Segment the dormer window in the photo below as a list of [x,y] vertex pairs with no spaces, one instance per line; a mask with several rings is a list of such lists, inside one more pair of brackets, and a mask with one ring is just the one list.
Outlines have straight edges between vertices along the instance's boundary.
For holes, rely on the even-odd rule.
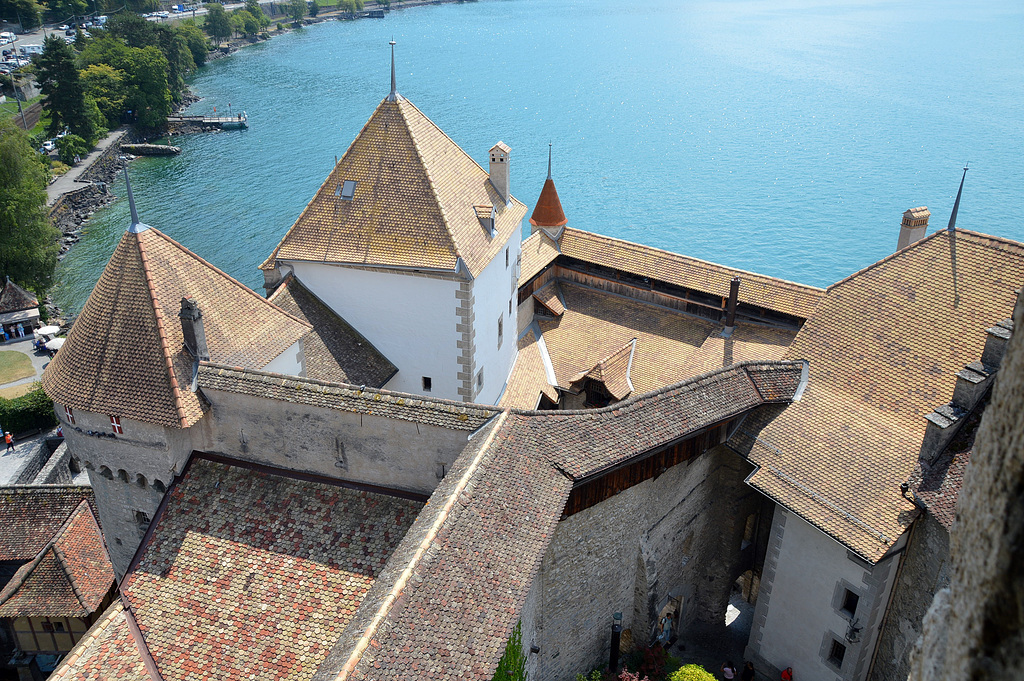
[[350,180],[346,180],[336,188],[336,195],[340,197],[342,200],[349,201],[353,200],[355,190],[357,185],[357,181]]
[[493,205],[475,205],[474,211],[482,227],[488,232],[488,236],[493,237],[496,233],[496,214]]

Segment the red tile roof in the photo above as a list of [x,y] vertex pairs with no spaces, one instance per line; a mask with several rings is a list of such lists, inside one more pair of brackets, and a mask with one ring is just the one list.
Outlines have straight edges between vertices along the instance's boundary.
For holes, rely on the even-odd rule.
[[139,233],[125,232],[71,331],[65,344],[43,374],[43,388],[54,401],[79,409],[177,428],[190,427],[204,414],[200,396],[189,389],[194,361],[186,349],[178,315],[182,297],[193,298],[202,310],[207,343],[212,360],[261,369],[311,330],[309,325],[277,307],[152,227]]
[[114,586],[114,572],[103,543],[101,532],[88,502],[83,499],[53,538],[34,559],[20,568],[0,593],[0,617],[42,616],[61,617],[87,617],[97,610]]
[[542,227],[557,227],[565,225],[568,221],[563,211],[553,180],[550,177],[546,179],[534,210],[529,221],[532,225]]
[[53,539],[84,500],[94,505],[94,497],[91,487],[73,486],[43,485],[39,486],[12,486],[0,487],[0,526],[3,530],[0,534],[0,561],[29,561],[38,555]]
[[196,455],[169,494],[165,510],[156,519],[152,538],[123,581],[122,592],[131,607],[150,654],[165,681],[244,679],[255,673],[262,679],[309,679],[342,632],[422,506],[422,502],[290,477],[284,474],[212,461]]
[[116,600],[49,677],[49,681],[153,681],[147,671],[138,648],[129,628],[121,601]]

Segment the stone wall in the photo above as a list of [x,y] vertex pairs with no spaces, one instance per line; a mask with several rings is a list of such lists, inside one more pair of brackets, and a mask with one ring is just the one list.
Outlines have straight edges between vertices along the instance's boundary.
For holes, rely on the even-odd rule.
[[33,480],[31,484],[54,484],[69,485],[73,484],[73,474],[71,468],[71,458],[70,451],[65,442],[61,441],[59,445]]
[[626,637],[641,645],[653,642],[658,615],[671,597],[681,599],[680,628],[682,638],[691,624],[723,624],[731,588],[740,571],[740,548],[747,511],[758,506],[761,499],[742,483],[750,465],[722,446],[672,468],[657,478],[646,481],[560,522],[535,582],[540,602],[533,622],[524,622],[524,631],[534,632],[541,651],[536,662],[537,678],[559,681],[607,662],[613,613],[622,612]]
[[924,513],[915,525],[882,628],[869,681],[906,681],[910,672],[910,651],[920,635],[923,617],[936,592],[949,585],[949,533],[930,513]]

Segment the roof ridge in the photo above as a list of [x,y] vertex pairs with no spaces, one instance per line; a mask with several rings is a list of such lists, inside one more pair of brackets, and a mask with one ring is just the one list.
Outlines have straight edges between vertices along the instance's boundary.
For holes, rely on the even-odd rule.
[[742,269],[719,263],[669,251],[665,249],[646,245],[581,229],[565,226],[564,231],[618,243],[634,249],[657,252],[674,258],[683,259],[706,265],[710,265],[732,271],[742,275],[749,275],[793,287],[823,293],[827,290],[822,288],[760,273]]
[[74,646],[50,677],[55,680],[65,679],[82,657],[82,652],[89,648],[107,629],[110,624],[116,619],[117,615],[125,611],[120,599],[115,598],[105,611]]
[[273,269],[270,265],[275,259],[281,247],[302,220],[319,194],[320,190],[328,183],[341,162],[365,132],[369,124],[369,122],[385,102],[385,98],[378,105],[357,134],[353,138],[343,154],[338,159],[325,179],[313,194],[292,225],[281,238],[269,256],[258,268],[259,270],[269,269]]
[[[53,546],[52,540],[40,550],[33,559],[20,567],[12,578],[4,587],[0,592],[0,607],[8,601],[15,595],[33,573],[35,569]],[[20,579],[17,579],[20,573]]]
[[444,505],[420,542],[415,553],[379,605],[376,613],[361,637],[357,640],[349,657],[336,676],[336,681],[344,681],[353,673],[380,626],[388,616],[412,577],[414,571],[449,518],[457,500],[464,491],[486,455],[492,452],[491,444],[509,416],[510,411],[506,409],[500,412],[476,455],[445,501]]
[[[410,106],[459,150],[466,153],[428,117],[405,97],[393,102],[399,111],[400,117],[412,142],[414,150],[419,160],[419,166],[422,168],[435,203],[440,213],[445,230],[448,235],[451,246],[457,261],[461,261],[468,272],[469,264],[462,256],[450,223],[451,223],[445,207],[440,199],[434,179],[430,170],[424,161],[420,147],[420,143],[410,126],[401,105],[405,103]],[[482,171],[482,167],[476,164]]]
[[72,575],[63,553],[55,542],[52,549],[62,572],[67,580],[75,596],[83,610],[88,614],[88,608],[81,593],[80,592],[75,580]]
[[145,233],[152,232],[161,237],[170,244],[174,246],[184,254],[191,257],[204,266],[212,270],[243,289],[247,293],[265,303],[269,304],[278,311],[291,319],[311,328],[313,326],[291,314],[269,301],[269,299],[262,296],[230,275],[173,239],[156,228],[150,227]]
[[742,371],[749,376],[748,370],[759,367],[798,368],[802,371],[803,365],[802,360],[747,360],[700,374],[666,386],[633,396],[609,406],[595,409],[579,410],[527,410],[512,408],[512,412],[519,415],[532,416],[542,416],[552,418],[571,416],[592,416],[617,411],[633,406],[639,401],[662,396],[674,391],[704,382],[717,376]]
[[188,428],[186,414],[181,393],[174,370],[173,361],[164,327],[162,307],[157,299],[155,288],[150,270],[149,261],[146,249],[138,234],[134,234],[136,244],[141,260],[143,274],[147,285],[149,295],[154,311],[160,348],[164,356],[165,366],[168,376],[175,408],[181,428]]
[[[56,550],[56,543],[77,516],[83,504],[90,508],[87,500],[83,498],[70,512],[52,536],[32,560],[21,567],[27,567],[17,584],[13,579],[0,591],[0,595],[6,591],[7,598],[0,598],[0,606],[12,597],[28,579],[49,550],[53,549],[58,563],[62,563],[62,557]],[[81,599],[72,582],[72,588],[81,604]],[[16,575],[21,572],[21,568],[14,574]]]

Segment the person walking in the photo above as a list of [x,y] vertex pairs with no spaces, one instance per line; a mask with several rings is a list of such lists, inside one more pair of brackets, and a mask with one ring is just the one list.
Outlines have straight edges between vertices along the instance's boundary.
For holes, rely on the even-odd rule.
[[752,662],[748,661],[745,664],[740,676],[740,681],[754,681],[755,677],[755,671]]
[[727,661],[721,668],[722,677],[727,681],[731,681],[736,678],[737,674],[737,670],[731,661]]
[[14,442],[12,434],[8,431],[4,433],[4,438],[6,445],[5,456],[7,452],[14,452],[15,450]]

